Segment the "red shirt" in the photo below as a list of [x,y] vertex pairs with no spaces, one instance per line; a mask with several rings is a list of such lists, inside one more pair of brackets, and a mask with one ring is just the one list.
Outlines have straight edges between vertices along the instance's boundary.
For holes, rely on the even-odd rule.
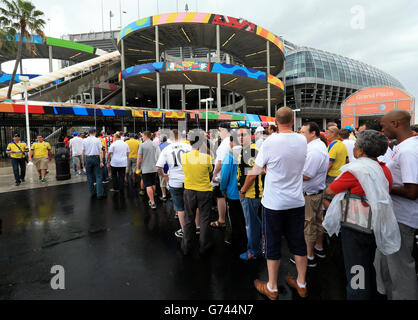
[[[351,172],[345,172],[339,179],[333,182],[330,186],[331,190],[336,194],[343,192],[350,189],[350,193],[361,196],[365,196],[365,193],[359,182]],[[384,172],[385,176],[389,182],[389,193],[392,188],[393,180],[391,172],[384,162],[379,162]]]

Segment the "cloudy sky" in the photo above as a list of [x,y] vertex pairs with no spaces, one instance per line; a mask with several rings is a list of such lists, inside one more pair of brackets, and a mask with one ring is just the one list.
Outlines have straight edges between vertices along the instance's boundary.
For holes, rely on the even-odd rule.
[[[176,12],[177,8],[183,12],[187,2],[190,11],[217,13],[244,18],[267,29],[277,35],[297,44],[312,47],[339,54],[370,64],[392,75],[402,82],[407,91],[418,97],[418,8],[418,1],[400,0],[393,1],[383,0],[346,0],[342,1],[328,0],[295,0],[291,1],[275,0],[153,0],[103,0],[104,14],[104,28],[108,31],[110,24],[109,13],[110,9],[116,15],[112,20],[112,28],[117,29],[121,24],[119,3],[122,4],[122,25],[124,26],[140,17],[145,17],[159,13]],[[71,33],[83,33],[93,31],[102,31],[102,0],[73,0],[69,1],[55,0],[33,0],[34,4],[45,13],[46,19],[49,19],[45,33],[56,38]],[[33,62],[24,62],[24,71],[28,73],[38,73],[47,72],[48,68],[47,63]],[[7,64],[2,66],[5,72],[10,71],[11,67]]]

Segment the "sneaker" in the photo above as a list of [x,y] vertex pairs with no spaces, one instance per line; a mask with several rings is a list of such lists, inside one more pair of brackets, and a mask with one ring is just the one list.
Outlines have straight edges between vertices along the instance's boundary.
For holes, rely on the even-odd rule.
[[108,184],[110,182],[107,180],[103,181],[102,180],[102,184]]
[[225,241],[224,242],[229,245],[233,244],[232,243],[232,240],[227,238],[223,240]]
[[183,238],[183,231],[184,230],[180,229],[179,230],[175,232],[175,236],[178,238]]
[[308,296],[308,293],[306,288],[300,288],[298,284],[297,285],[297,280],[295,277],[291,277],[289,274],[286,278],[286,283],[287,283],[289,287],[296,289],[296,290],[300,297],[304,298]]
[[[310,267],[317,267],[317,262],[315,258],[313,260],[307,259],[307,266]],[[289,259],[292,264],[296,264],[294,258],[292,257]]]
[[21,182],[16,182],[16,186],[20,186]]
[[200,227],[196,227],[196,235],[200,235]]
[[160,197],[160,201],[161,200],[164,202],[168,201],[167,200],[167,196],[164,196]]
[[324,259],[325,258],[326,258],[325,250],[319,250],[315,248],[314,249],[314,254],[320,258]]
[[267,287],[267,282],[264,282],[259,280],[255,280],[254,283],[254,285],[256,289],[260,294],[265,295],[268,299],[273,300],[277,300],[279,299],[279,295],[278,292],[270,292]]
[[174,218],[178,220],[179,218],[177,213],[176,215],[175,213]]
[[155,204],[151,204],[151,206],[150,206],[152,210],[156,210],[157,209],[157,205]]
[[145,195],[145,191],[143,190],[142,189],[139,193],[140,196],[144,196]]
[[46,177],[45,179],[42,179],[41,181],[42,183],[46,183],[47,181]]
[[244,253],[240,255],[240,259],[247,261],[252,260],[256,260],[260,257],[253,255],[247,251],[247,252]]

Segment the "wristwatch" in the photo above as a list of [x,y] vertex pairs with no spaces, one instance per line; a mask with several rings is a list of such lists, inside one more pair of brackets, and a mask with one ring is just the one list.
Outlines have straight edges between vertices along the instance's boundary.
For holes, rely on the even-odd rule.
[[245,195],[246,193],[247,192],[242,192],[242,190],[239,191],[240,194]]

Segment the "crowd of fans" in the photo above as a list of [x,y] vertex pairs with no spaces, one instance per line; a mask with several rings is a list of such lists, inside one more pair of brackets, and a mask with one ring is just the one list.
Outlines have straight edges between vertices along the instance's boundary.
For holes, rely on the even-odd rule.
[[[379,293],[391,299],[418,299],[418,284],[414,258],[412,253],[418,226],[418,138],[416,128],[410,127],[411,115],[404,111],[393,111],[384,116],[379,124],[383,131],[368,122],[357,129],[348,126],[341,129],[334,123],[330,123],[324,133],[315,122],[306,123],[294,133],[293,112],[289,107],[277,110],[275,126],[257,129],[253,136],[251,129],[245,126],[231,130],[229,123],[221,123],[218,129],[207,132],[200,130],[183,131],[171,130],[133,134],[102,132],[98,135],[95,129],[90,129],[87,137],[81,137],[76,131],[68,142],[76,175],[86,174],[91,197],[106,198],[104,183],[112,182],[111,193],[124,194],[126,187],[136,189],[142,197],[147,197],[150,208],[155,211],[159,204],[171,199],[175,216],[179,219],[180,228],[174,235],[180,239],[183,253],[188,256],[193,249],[195,234],[199,235],[200,255],[209,255],[213,247],[211,229],[230,228],[231,232],[226,233],[225,242],[234,246],[241,253],[239,258],[246,261],[263,259],[267,261],[268,281],[254,280],[254,286],[260,293],[273,300],[279,299],[278,285],[282,240],[285,238],[297,270],[297,277],[286,276],[286,282],[302,297],[308,297],[307,268],[315,268],[327,255],[323,238],[334,239],[336,234],[340,239],[347,279],[347,299],[376,299]],[[42,182],[45,178],[44,165],[49,155],[47,146],[37,164]],[[359,285],[353,285],[358,270],[365,276]],[[30,158],[36,158],[40,146],[35,144],[31,148]],[[21,155],[14,146],[10,145],[7,152]],[[215,221],[210,221],[214,207],[218,217]],[[160,201],[156,201],[157,187],[161,190]],[[20,149],[28,150],[27,145],[21,145]],[[14,145],[19,146],[17,137]]]

